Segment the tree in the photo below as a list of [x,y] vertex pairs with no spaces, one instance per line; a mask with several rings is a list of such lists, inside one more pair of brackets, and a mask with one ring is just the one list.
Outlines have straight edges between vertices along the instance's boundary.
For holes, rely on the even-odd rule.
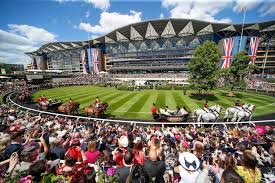
[[253,71],[255,68],[255,66],[251,65],[249,65],[249,63],[251,60],[251,59],[247,54],[247,53],[243,51],[241,52],[240,52],[235,55],[234,56],[231,66],[227,69],[223,71],[224,82],[227,87],[229,87],[233,92],[233,89],[237,87],[241,87],[242,88],[246,86],[246,81],[249,77],[249,73],[253,72]]
[[206,41],[201,45],[197,47],[193,55],[193,57],[191,61],[188,66],[189,70],[191,74],[190,82],[194,88],[198,89],[200,94],[202,90],[206,91],[215,88],[217,83],[219,70],[218,63],[220,62],[221,58],[221,51],[215,43],[211,41]]

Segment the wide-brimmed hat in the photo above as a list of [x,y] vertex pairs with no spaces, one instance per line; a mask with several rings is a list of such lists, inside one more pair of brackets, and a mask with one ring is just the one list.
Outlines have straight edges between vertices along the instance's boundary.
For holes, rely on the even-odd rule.
[[142,140],[141,137],[136,137],[134,141],[132,142],[136,144],[137,142]]
[[181,166],[187,170],[192,171],[194,171],[198,169],[200,165],[200,162],[198,158],[193,154],[188,152],[184,152],[179,155],[179,161],[181,165]]
[[127,137],[125,136],[121,136],[119,140],[118,141],[119,145],[125,148],[128,147],[129,141]]

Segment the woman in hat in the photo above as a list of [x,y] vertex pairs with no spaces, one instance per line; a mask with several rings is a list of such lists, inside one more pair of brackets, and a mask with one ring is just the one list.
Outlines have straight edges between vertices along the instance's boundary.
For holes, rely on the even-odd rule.
[[113,159],[116,163],[117,166],[122,167],[123,165],[123,157],[126,152],[127,152],[127,148],[129,143],[129,141],[127,137],[123,135],[123,137],[122,135],[118,141],[119,147],[115,149],[112,153],[113,155]]
[[180,174],[181,179],[179,183],[195,183],[196,179],[199,174],[199,170],[200,164],[199,159],[193,154],[188,152],[184,152],[179,155],[179,159],[180,165],[174,168],[174,171],[179,174]]

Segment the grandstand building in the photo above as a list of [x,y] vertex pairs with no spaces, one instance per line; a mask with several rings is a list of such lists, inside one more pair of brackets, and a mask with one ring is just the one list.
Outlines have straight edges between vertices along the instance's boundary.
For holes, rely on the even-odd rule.
[[[229,38],[232,47],[229,55],[223,55],[229,58],[230,63],[232,56],[240,50],[247,50],[253,61],[261,70],[264,69],[266,73],[275,73],[275,20],[264,22],[243,24],[243,33],[241,36],[242,28],[242,24],[237,24],[215,23],[196,20],[178,19],[165,19],[163,20],[155,20],[142,22],[128,25],[117,29],[101,37],[91,40],[75,42],[55,42],[46,44],[34,52],[26,53],[32,57],[35,69],[61,70],[65,72],[73,73],[78,72],[91,73],[97,73],[101,71],[107,71],[110,73],[148,73],[171,72],[183,72],[188,69],[188,65],[197,46],[208,40],[214,41],[225,53],[224,47],[228,42]],[[225,61],[221,59],[221,67]]]

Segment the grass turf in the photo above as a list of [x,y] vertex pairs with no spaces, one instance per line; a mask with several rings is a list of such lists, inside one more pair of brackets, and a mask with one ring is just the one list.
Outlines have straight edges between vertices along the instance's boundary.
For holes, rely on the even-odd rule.
[[83,110],[83,108],[91,104],[98,95],[102,102],[108,102],[109,107],[105,114],[114,116],[118,118],[133,119],[141,119],[143,120],[152,119],[151,110],[152,103],[156,103],[158,108],[163,108],[167,105],[171,109],[175,109],[177,105],[181,107],[185,106],[188,111],[193,111],[198,108],[202,108],[205,100],[208,100],[210,105],[220,104],[223,108],[222,115],[223,116],[226,108],[233,106],[238,99],[243,103],[251,103],[256,104],[256,108],[253,112],[253,116],[257,116],[271,113],[275,111],[275,97],[268,96],[256,93],[246,92],[237,92],[235,97],[231,98],[226,96],[227,91],[219,90],[211,91],[216,94],[214,97],[210,97],[199,100],[194,97],[190,96],[190,93],[195,91],[188,91],[185,96],[181,90],[154,90],[132,91],[123,91],[112,88],[89,86],[73,86],[69,87],[64,87],[38,91],[34,95],[35,100],[39,95],[44,95],[48,98],[61,100],[65,103],[71,97],[74,101],[78,101],[81,103],[80,108],[80,114]]

